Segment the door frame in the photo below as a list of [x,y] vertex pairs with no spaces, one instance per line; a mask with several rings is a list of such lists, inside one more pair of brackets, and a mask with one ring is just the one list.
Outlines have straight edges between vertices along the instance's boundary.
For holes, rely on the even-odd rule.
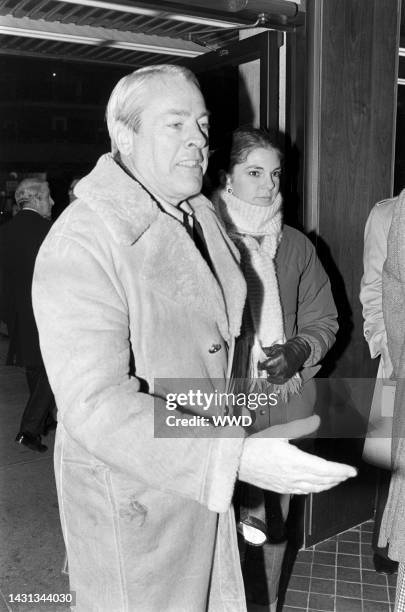
[[208,52],[190,60],[185,60],[180,63],[188,67],[198,78],[199,73],[206,72],[211,69],[229,66],[237,66],[256,59],[260,59],[260,128],[279,129],[279,49],[283,42],[283,36],[281,32],[272,29],[256,35],[230,44],[222,48]]

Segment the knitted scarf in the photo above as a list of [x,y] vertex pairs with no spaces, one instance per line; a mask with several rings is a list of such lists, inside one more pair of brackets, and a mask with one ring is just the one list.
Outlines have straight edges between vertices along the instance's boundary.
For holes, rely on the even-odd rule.
[[[248,302],[254,330],[253,343],[248,333],[239,342],[235,365],[235,376],[242,378],[247,376],[257,388],[259,380],[266,377],[266,372],[258,369],[258,364],[267,358],[261,347],[269,347],[275,344],[283,344],[286,340],[284,332],[283,315],[274,260],[282,237],[282,197],[279,193],[271,206],[258,206],[247,203],[224,189],[216,193],[213,201],[217,211],[222,219],[230,236],[241,252],[247,288]],[[301,376],[297,373],[284,385],[272,385],[284,401],[288,401],[288,395],[299,392],[301,385]],[[241,364],[248,363],[248,372],[238,372],[238,360]],[[249,350],[248,360],[244,353]]]

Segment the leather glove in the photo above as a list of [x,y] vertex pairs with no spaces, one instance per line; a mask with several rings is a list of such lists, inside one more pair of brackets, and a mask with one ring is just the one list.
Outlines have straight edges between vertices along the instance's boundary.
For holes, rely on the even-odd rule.
[[267,357],[267,359],[258,364],[258,369],[267,371],[267,379],[274,384],[283,384],[289,380],[302,366],[310,354],[311,348],[308,342],[302,338],[298,336],[288,340],[285,344],[276,344],[270,347],[264,347],[263,350]]

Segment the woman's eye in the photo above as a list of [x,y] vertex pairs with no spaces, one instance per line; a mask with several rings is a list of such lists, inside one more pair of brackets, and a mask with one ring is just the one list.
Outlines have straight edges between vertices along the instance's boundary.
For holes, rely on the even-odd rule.
[[209,123],[202,123],[198,125],[200,126],[200,128],[203,133],[208,134],[209,132]]
[[175,123],[170,123],[169,126],[170,127],[174,129],[181,129],[182,125],[183,125],[182,122],[173,122]]
[[278,171],[273,172],[273,177],[278,178],[280,178],[282,173],[282,171],[280,170],[276,170]]
[[260,173],[259,172],[255,170],[251,170],[250,172],[249,170],[249,175],[254,177],[258,177]]

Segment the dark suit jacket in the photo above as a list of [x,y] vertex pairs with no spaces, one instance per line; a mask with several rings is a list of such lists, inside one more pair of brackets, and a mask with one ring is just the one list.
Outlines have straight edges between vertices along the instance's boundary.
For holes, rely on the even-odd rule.
[[32,281],[35,262],[38,251],[52,223],[45,219],[39,214],[30,210],[23,210],[2,227],[1,238],[2,265],[4,266],[5,288],[7,299],[7,321],[10,337],[10,345],[7,363],[11,364],[29,366],[37,366],[42,365],[42,360],[39,345],[38,333],[33,312],[31,294]]

